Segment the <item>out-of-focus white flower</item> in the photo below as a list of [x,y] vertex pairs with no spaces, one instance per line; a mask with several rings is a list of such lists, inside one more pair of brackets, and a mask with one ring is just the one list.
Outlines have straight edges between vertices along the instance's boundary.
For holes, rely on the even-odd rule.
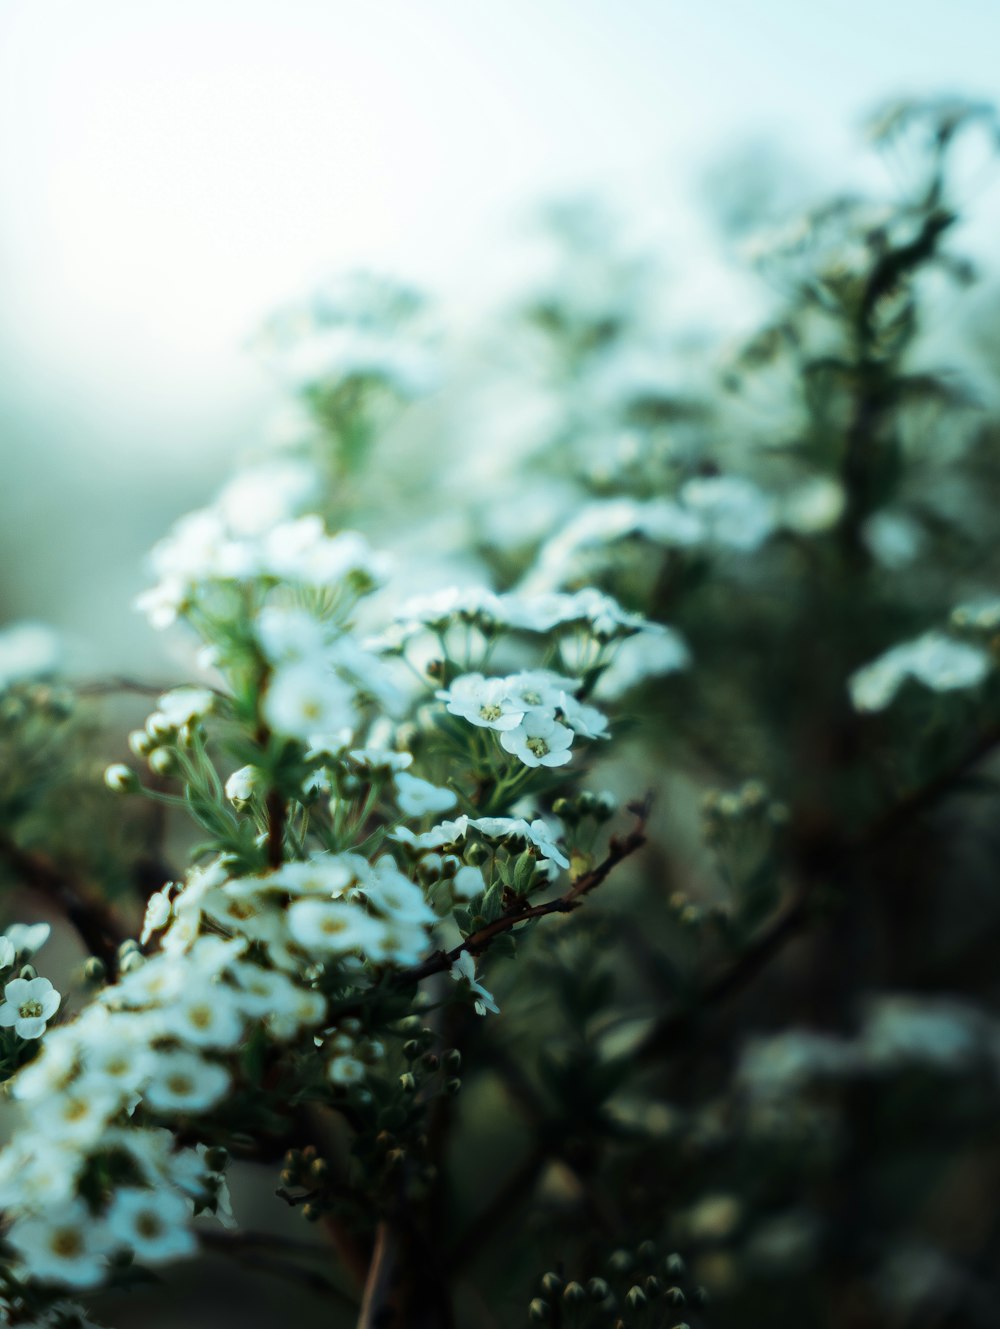
[[356,951],[367,952],[378,946],[382,938],[383,924],[356,905],[347,902],[304,899],[293,902],[288,912],[288,925],[290,934],[303,948],[318,955],[341,955]]
[[358,721],[354,705],[354,689],[334,674],[313,663],[304,662],[280,666],[273,674],[264,697],[263,712],[268,724],[276,733],[309,742],[318,734],[333,732],[341,728],[353,728]]
[[481,868],[463,864],[449,881],[454,899],[464,901],[474,899],[483,893],[485,884]]
[[319,485],[316,467],[300,459],[282,459],[264,463],[244,470],[226,485],[219,497],[216,505],[228,528],[237,536],[258,536],[280,522],[298,515],[315,502]]
[[266,658],[274,665],[305,661],[320,661],[328,649],[330,635],[324,624],[304,609],[286,606],[267,606],[258,615],[256,621],[256,635]]
[[108,1269],[106,1258],[114,1246],[105,1226],[93,1217],[81,1200],[73,1200],[51,1215],[40,1217],[31,1216],[17,1220],[6,1236],[29,1275],[46,1282],[81,1288],[95,1286],[106,1277]]
[[41,923],[30,925],[16,923],[9,926],[4,934],[11,943],[18,954],[27,957],[33,956],[43,946],[50,936],[51,928],[48,923]]
[[338,854],[316,853],[304,861],[287,863],[261,881],[261,886],[278,888],[294,896],[313,896],[329,899],[338,899],[350,895],[359,882],[367,878],[368,862],[359,855],[348,853]]
[[396,774],[395,779],[397,802],[400,809],[407,816],[420,817],[447,811],[457,804],[457,796],[453,790],[439,787],[403,771]]
[[919,555],[923,534],[920,525],[905,513],[882,510],[871,515],[865,522],[862,529],[862,538],[877,562],[887,569],[894,570],[908,566]]
[[782,524],[792,530],[804,535],[818,534],[835,526],[842,516],[846,501],[842,486],[830,477],[814,476],[784,496],[781,506]]
[[351,761],[366,771],[377,772],[397,772],[406,770],[413,764],[413,755],[408,752],[401,752],[372,746],[352,749],[349,754]]
[[158,1264],[193,1254],[197,1248],[197,1241],[189,1226],[191,1215],[191,1202],[176,1192],[161,1188],[153,1190],[127,1186],[116,1193],[105,1217],[107,1231],[115,1244],[131,1250],[139,1261],[148,1264]]
[[217,1105],[228,1094],[232,1079],[225,1067],[188,1050],[160,1051],[156,1058],[155,1069],[144,1093],[144,1100],[151,1109],[168,1113],[192,1113],[206,1111]]
[[149,897],[145,913],[140,939],[140,944],[144,946],[150,939],[153,933],[165,927],[171,917],[172,907],[169,889],[165,888]]
[[370,904],[386,918],[407,923],[434,923],[437,917],[426,901],[420,888],[401,873],[390,856],[383,856],[373,867],[364,886],[364,893]]
[[328,1078],[334,1084],[341,1087],[345,1087],[359,1083],[364,1080],[367,1068],[363,1062],[354,1057],[341,1055],[334,1058],[330,1061],[328,1068]]
[[730,475],[711,476],[690,479],[682,486],[679,497],[684,506],[703,520],[707,540],[719,545],[746,552],[754,552],[767,540],[777,525],[774,501],[755,485],[744,478]]
[[63,651],[60,639],[55,631],[43,624],[31,622],[22,622],[9,625],[0,631],[0,690],[27,679],[42,677],[55,673],[61,664]]
[[225,793],[227,798],[235,804],[241,804],[247,802],[252,796],[256,788],[260,785],[262,778],[262,773],[259,768],[252,765],[246,765],[233,772],[228,778],[225,785]]
[[691,661],[690,652],[682,637],[672,629],[658,624],[649,624],[645,630],[634,635],[619,644],[610,665],[599,678],[594,691],[598,699],[616,700],[648,679],[679,671],[688,667]]
[[899,644],[851,676],[848,685],[854,707],[860,711],[880,711],[890,705],[907,678],[912,678],[934,691],[949,691],[975,687],[984,679],[991,666],[990,655],[978,646],[951,638],[938,631],[930,631],[917,638]]
[[181,687],[162,695],[158,700],[159,711],[171,728],[179,728],[192,721],[204,717],[212,708],[216,698],[209,689],[186,687]]
[[182,991],[162,1010],[161,1029],[183,1043],[198,1047],[223,1049],[236,1046],[242,1037],[243,1021],[234,989],[222,983],[196,979],[187,983]]
[[474,1007],[477,1014],[484,1017],[487,1011],[499,1014],[499,1009],[494,1000],[492,994],[475,979],[475,961],[467,951],[463,951],[451,968],[451,977],[458,983],[467,985],[475,997]]
[[4,1002],[0,1007],[0,1027],[12,1028],[19,1037],[29,1040],[39,1038],[44,1031],[48,1021],[59,1007],[61,997],[48,979],[41,977],[30,979],[17,978],[10,981],[4,986]]

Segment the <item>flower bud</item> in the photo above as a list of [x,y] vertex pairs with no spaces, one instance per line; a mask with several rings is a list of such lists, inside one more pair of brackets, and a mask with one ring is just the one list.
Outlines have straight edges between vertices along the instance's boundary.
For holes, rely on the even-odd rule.
[[542,1276],[541,1283],[542,1290],[548,1295],[553,1296],[558,1295],[564,1285],[564,1279],[556,1272],[552,1271],[548,1271]]
[[156,774],[163,776],[170,774],[176,768],[177,760],[175,753],[168,748],[163,747],[154,749],[149,755],[148,764],[151,770]]
[[83,964],[83,977],[87,983],[95,985],[105,982],[107,977],[107,972],[104,964],[97,956],[90,956]]
[[153,743],[149,735],[141,728],[130,733],[128,740],[128,744],[130,749],[136,756],[144,758],[148,756],[152,749]]
[[636,1285],[629,1289],[625,1297],[626,1306],[633,1311],[637,1311],[643,1308],[647,1305],[647,1299],[646,1295],[640,1287]]
[[579,1282],[571,1281],[566,1284],[562,1294],[564,1302],[570,1305],[578,1305],[584,1303],[587,1299],[587,1292]]
[[610,1294],[610,1288],[607,1282],[603,1278],[596,1277],[589,1280],[587,1286],[587,1290],[590,1296],[594,1301],[599,1303],[605,1301]]
[[445,1091],[448,1096],[455,1096],[460,1092],[462,1083],[461,1079],[457,1077],[451,1077],[446,1080],[444,1087]]
[[399,1076],[399,1084],[404,1093],[410,1093],[415,1092],[417,1085],[416,1079],[412,1073],[407,1072]]
[[534,1298],[529,1305],[528,1312],[529,1320],[534,1323],[545,1323],[550,1319],[551,1311],[548,1303],[538,1298]]
[[136,791],[139,787],[138,779],[130,767],[120,763],[116,763],[107,767],[104,774],[104,781],[108,788],[117,793],[130,793]]

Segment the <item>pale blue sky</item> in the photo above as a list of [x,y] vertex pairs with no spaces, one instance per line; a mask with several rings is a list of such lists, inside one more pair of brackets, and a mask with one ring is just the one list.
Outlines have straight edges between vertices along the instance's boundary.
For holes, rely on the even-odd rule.
[[855,169],[854,131],[860,111],[890,93],[953,90],[989,97],[997,91],[1000,0],[852,0],[806,4],[796,0],[271,0],[0,0],[0,391],[11,494],[36,468],[53,482],[47,458],[61,456],[67,502],[96,474],[102,494],[146,496],[158,486],[175,493],[182,458],[193,494],[209,483],[190,468],[233,450],[253,425],[263,397],[258,370],[240,347],[268,309],[325,273],[356,265],[383,267],[465,296],[498,280],[503,246],[535,199],[592,186],[660,204],[668,238],[685,256],[701,235],[691,187],[706,162],[748,139],[777,135],[820,181]]

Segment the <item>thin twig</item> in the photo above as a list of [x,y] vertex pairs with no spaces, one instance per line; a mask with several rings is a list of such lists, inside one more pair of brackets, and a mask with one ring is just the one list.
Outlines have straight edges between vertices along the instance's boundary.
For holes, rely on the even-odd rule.
[[130,934],[116,913],[88,883],[72,877],[45,855],[23,849],[8,835],[0,833],[0,854],[23,883],[49,900],[62,912],[81,938],[89,953],[100,959],[112,976],[116,971],[118,947]]

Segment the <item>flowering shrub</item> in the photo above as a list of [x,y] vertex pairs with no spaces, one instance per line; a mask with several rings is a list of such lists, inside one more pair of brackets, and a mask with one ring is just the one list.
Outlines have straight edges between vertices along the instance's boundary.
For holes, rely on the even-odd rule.
[[[185,640],[192,681],[170,688],[60,680],[52,637],[28,624],[0,636],[0,781],[0,855],[8,878],[76,930],[88,956],[63,995],[33,967],[49,926],[13,924],[0,939],[0,1048],[12,1135],[0,1158],[2,1314],[10,1324],[86,1326],[91,1295],[138,1285],[165,1264],[210,1251],[301,1281],[326,1323],[378,1326],[516,1325],[987,1324],[995,1301],[990,1187],[968,1176],[991,1163],[1000,1034],[989,990],[1000,910],[982,885],[996,866],[995,834],[971,795],[998,740],[995,386],[981,370],[981,400],[931,365],[920,323],[940,277],[968,277],[944,244],[958,220],[948,191],[953,142],[996,127],[986,107],[946,101],[887,114],[876,134],[920,146],[913,188],[892,206],[840,200],[755,248],[779,293],[766,326],[676,388],[683,357],[642,299],[650,283],[593,221],[561,217],[572,273],[524,303],[508,342],[530,350],[471,375],[416,295],[383,282],[356,281],[274,319],[263,341],[299,394],[291,435],[156,544],[140,606],[152,625]],[[159,697],[97,789],[87,695],[125,688]],[[254,1173],[325,1242],[256,1233],[230,1199],[229,1181]],[[965,1245],[941,1236],[934,1190],[943,1176],[965,1205]],[[442,440],[425,510],[412,500],[429,428]]]

